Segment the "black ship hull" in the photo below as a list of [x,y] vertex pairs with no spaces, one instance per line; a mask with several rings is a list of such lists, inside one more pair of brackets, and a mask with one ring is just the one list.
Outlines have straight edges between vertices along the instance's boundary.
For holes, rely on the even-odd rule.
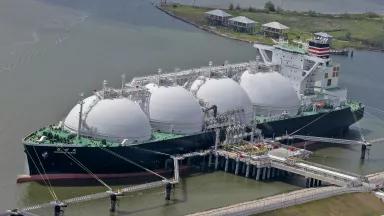
[[[44,145],[38,144],[24,143],[25,151],[27,158],[29,173],[28,177],[24,176],[19,179],[19,182],[34,180],[42,180],[40,174],[46,174],[53,178],[77,178],[81,178],[85,176],[90,178],[93,177],[71,158],[76,159],[93,173],[103,177],[122,177],[127,174],[142,173],[144,169],[128,161],[131,161],[151,170],[163,170],[174,165],[168,154],[175,155],[207,149],[214,145],[215,139],[215,133],[211,131],[198,134],[167,140],[145,143],[133,146],[103,147],[94,147],[46,144]],[[349,107],[344,109],[336,110],[326,113],[320,113],[258,124],[258,128],[262,130],[263,134],[267,137],[278,136],[295,132],[297,134],[317,136],[332,136],[339,135],[347,130],[349,126],[361,119],[364,114],[364,106],[352,112]],[[116,154],[111,154],[112,151],[123,157],[117,157]],[[160,154],[155,152],[161,152],[166,154]],[[125,158],[129,160],[121,159]]]

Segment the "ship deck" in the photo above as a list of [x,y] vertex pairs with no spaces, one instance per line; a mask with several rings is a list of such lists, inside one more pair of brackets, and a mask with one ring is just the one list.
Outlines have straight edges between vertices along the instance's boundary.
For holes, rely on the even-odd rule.
[[[90,137],[84,136],[80,136],[78,140],[77,135],[69,131],[56,126],[47,126],[49,127],[42,128],[34,132],[26,137],[24,141],[28,143],[39,144],[72,144],[81,146],[94,147],[109,147],[120,146],[121,143],[108,140]],[[159,132],[152,132],[152,138],[147,142],[152,142],[165,140],[177,138],[184,136],[178,134]],[[46,138],[45,140],[39,141],[44,135]],[[137,144],[136,142],[132,144]]]
[[[323,108],[316,110],[316,111],[312,109],[302,111],[301,113],[295,116],[260,116],[256,115],[254,118],[257,122],[262,123],[270,122],[287,119],[291,118],[295,118],[301,116],[306,116],[315,115],[321,113],[325,113],[334,111],[336,109],[330,108]],[[343,106],[341,106],[341,109],[348,108],[350,108],[352,112],[354,112],[360,109],[364,106],[361,102],[354,100],[347,100]]]

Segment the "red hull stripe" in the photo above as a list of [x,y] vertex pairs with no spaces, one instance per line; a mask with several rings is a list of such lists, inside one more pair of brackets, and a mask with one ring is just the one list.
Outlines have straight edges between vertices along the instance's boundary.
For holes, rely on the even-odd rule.
[[309,46],[309,49],[314,50],[321,51],[330,50],[330,47],[322,48],[315,47],[311,46]]
[[[37,175],[28,175],[26,174],[22,175],[18,175],[17,178],[16,182],[19,183],[29,182],[34,181],[42,181],[47,178],[52,181],[59,180],[75,180],[94,179],[93,175],[88,174],[68,173],[64,174],[48,174],[43,176]],[[146,172],[137,172],[133,173],[122,173],[100,174],[96,174],[99,178],[104,179],[128,178],[131,177],[138,177],[153,176],[153,174]],[[161,174],[169,173],[172,171],[160,170],[155,170],[155,172]],[[186,166],[182,166],[184,167],[180,167],[180,171],[185,171],[188,167]]]

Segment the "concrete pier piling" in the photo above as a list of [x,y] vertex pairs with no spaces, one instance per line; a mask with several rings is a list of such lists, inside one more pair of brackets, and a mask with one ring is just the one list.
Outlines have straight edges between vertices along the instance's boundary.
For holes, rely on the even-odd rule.
[[235,175],[238,175],[239,169],[239,164],[240,166],[239,162],[239,158],[236,158],[235,169]]
[[266,167],[263,167],[262,170],[262,180],[265,180],[266,178]]
[[250,165],[248,161],[246,165],[246,170],[245,177],[249,178],[247,177],[249,177]]
[[219,157],[217,153],[215,155],[215,170],[217,170],[219,165]]
[[261,168],[257,168],[256,180],[259,181],[260,179],[261,172]]
[[257,169],[256,165],[253,165],[252,168],[252,172],[251,176],[254,177],[255,177],[256,173],[256,169]]
[[229,159],[227,155],[225,158],[225,164],[224,171],[227,172],[228,172]]
[[271,174],[271,169],[269,166],[267,169],[267,178],[269,181]]

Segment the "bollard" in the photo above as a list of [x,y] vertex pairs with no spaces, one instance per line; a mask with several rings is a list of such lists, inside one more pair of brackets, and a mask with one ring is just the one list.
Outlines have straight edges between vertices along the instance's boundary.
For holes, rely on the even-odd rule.
[[172,184],[168,182],[165,187],[165,200],[169,201],[170,199],[172,187]]

